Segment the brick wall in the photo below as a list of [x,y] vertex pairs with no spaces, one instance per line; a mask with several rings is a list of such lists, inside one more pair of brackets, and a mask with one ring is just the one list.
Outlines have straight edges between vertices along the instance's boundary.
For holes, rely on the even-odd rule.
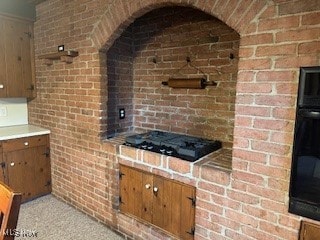
[[64,44],[66,49],[79,50],[79,55],[71,65],[57,61],[51,66],[46,66],[42,60],[36,60],[37,98],[29,103],[29,121],[34,124],[49,128],[52,132],[51,137],[51,151],[54,194],[105,223],[126,236],[134,237],[138,231],[145,237],[164,238],[164,233],[124,216],[117,211],[117,177],[118,163],[116,143],[101,140],[108,125],[108,73],[105,67],[109,61],[105,56],[114,42],[134,20],[154,9],[175,4],[194,7],[216,17],[239,33],[240,37],[239,60],[238,65],[233,143],[232,172],[228,173],[212,168],[204,167],[199,170],[197,177],[196,239],[296,239],[301,218],[288,213],[288,192],[298,71],[300,66],[319,65],[320,43],[320,5],[318,1],[254,0],[231,1],[145,0],[138,1],[121,0],[117,1],[59,0],[49,0],[37,6],[37,20],[35,24],[35,44],[36,56],[46,53],[55,52],[58,45]]

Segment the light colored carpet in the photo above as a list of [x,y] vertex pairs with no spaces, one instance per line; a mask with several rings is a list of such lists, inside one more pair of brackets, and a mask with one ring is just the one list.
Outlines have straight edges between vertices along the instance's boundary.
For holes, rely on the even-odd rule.
[[21,236],[14,238],[17,240],[33,240],[31,239],[40,240],[82,240],[86,239],[91,240],[91,239],[100,240],[122,240],[123,238],[112,231],[104,225],[98,222],[81,212],[57,199],[51,195],[47,195],[21,205],[17,229]]

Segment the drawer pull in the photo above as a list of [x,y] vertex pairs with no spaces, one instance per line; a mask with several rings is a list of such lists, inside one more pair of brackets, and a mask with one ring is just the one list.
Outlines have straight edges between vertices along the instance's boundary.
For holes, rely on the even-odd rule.
[[11,166],[13,167],[15,164],[14,162],[11,162],[10,165]]
[[28,142],[24,142],[24,145],[27,146],[30,144]]
[[4,89],[4,85],[2,84],[0,84],[0,89]]
[[151,185],[150,184],[146,184],[145,187],[146,189],[150,189],[151,187]]

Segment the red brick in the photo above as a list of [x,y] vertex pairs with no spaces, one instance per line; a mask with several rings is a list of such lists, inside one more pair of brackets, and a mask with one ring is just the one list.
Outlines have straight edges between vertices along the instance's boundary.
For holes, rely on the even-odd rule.
[[299,44],[298,49],[298,53],[301,54],[314,54],[316,55],[320,53],[320,41],[314,41],[310,43],[303,43]]
[[226,209],[225,214],[226,217],[230,219],[236,219],[243,224],[248,225],[254,227],[258,227],[258,223],[256,219],[252,216],[247,215],[243,213],[237,212],[232,210]]
[[256,56],[261,57],[270,56],[274,56],[281,55],[279,56],[291,55],[295,55],[297,50],[297,45],[295,44],[284,44],[286,45],[268,46],[258,46],[256,50]]
[[214,169],[206,167],[203,167],[201,170],[201,178],[208,181],[215,183],[224,185],[228,185],[230,182],[230,175],[227,173],[223,173],[225,172],[218,171]]
[[267,131],[263,131],[254,129],[244,128],[239,128],[235,127],[234,134],[235,134],[239,137],[242,137],[250,139],[263,140],[267,140],[269,137],[269,132]]
[[274,223],[265,222],[261,222],[260,225],[261,230],[267,232],[273,233],[273,235],[277,235],[279,237],[283,239],[295,239],[297,236],[298,235],[294,232],[293,232],[286,228],[280,227],[279,226],[274,224]]
[[285,17],[270,19],[264,19],[260,21],[259,22],[258,29],[259,31],[274,30],[281,30],[285,29],[296,28],[299,26],[299,22],[300,22],[299,16],[288,16],[290,17]]
[[259,153],[246,150],[238,149],[237,149],[233,151],[234,158],[235,157],[248,161],[253,162],[266,163],[267,159],[267,155],[263,153]]
[[320,4],[318,1],[308,0],[304,0],[304,1],[298,4],[294,2],[291,2],[291,1],[280,4],[279,5],[279,14],[281,15],[285,15],[298,13],[305,12],[309,12],[317,10],[320,10]]
[[284,106],[282,107],[290,106],[294,106],[295,100],[296,99],[291,96],[281,95],[261,95],[255,97],[255,102],[257,105],[270,106]]
[[161,164],[161,155],[159,154],[155,154],[149,151],[142,151],[142,158],[144,163],[150,164],[154,166],[160,166]]
[[272,154],[281,155],[285,155],[289,153],[290,147],[287,145],[282,145],[284,144],[266,142],[258,141],[253,141],[252,144],[252,149],[256,151],[268,152],[268,153]]
[[186,161],[182,161],[181,159],[173,158],[175,157],[170,157],[168,161],[168,165],[169,169],[170,169],[174,171],[182,174],[186,174],[191,172],[191,168],[190,163]]
[[305,56],[300,56],[299,58],[287,57],[280,57],[275,60],[275,67],[279,69],[285,69],[298,68],[301,66],[312,66],[317,65],[318,58],[316,57],[318,56],[309,55]]
[[243,60],[239,61],[239,65],[238,65],[240,70],[259,70],[270,69],[271,65],[271,60],[269,59],[245,59],[247,60]]
[[264,184],[264,178],[261,176],[257,174],[241,171],[233,171],[233,173],[232,177],[237,180],[240,181],[253,184],[262,185]]
[[262,34],[258,34],[246,36],[241,38],[241,45],[244,46],[254,45],[265,44],[269,44],[273,43],[273,34],[269,33],[264,33]]
[[262,176],[269,177],[271,177],[279,179],[284,179],[287,177],[288,173],[288,171],[287,170],[283,168],[267,166],[268,165],[257,163],[251,163],[253,162],[249,163],[249,171],[252,173],[258,174]]
[[302,25],[316,25],[320,23],[320,12],[316,12],[314,13],[310,13],[302,16],[302,20],[301,21]]
[[240,93],[271,93],[272,91],[272,86],[271,84],[263,83],[256,84],[254,83],[238,83],[237,90]]
[[277,33],[276,36],[276,41],[277,43],[286,42],[303,41],[308,40],[317,40],[317,37],[315,37],[320,35],[320,30],[319,28],[315,28],[313,29],[304,29],[300,30],[282,31]]

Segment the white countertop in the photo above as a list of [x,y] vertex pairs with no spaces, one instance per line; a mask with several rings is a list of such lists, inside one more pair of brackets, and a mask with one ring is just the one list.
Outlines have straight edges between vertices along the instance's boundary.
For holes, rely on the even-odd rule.
[[0,127],[0,140],[6,140],[18,138],[34,136],[48,134],[50,133],[50,130],[39,127],[32,125],[26,124],[28,125],[21,125],[5,127]]

